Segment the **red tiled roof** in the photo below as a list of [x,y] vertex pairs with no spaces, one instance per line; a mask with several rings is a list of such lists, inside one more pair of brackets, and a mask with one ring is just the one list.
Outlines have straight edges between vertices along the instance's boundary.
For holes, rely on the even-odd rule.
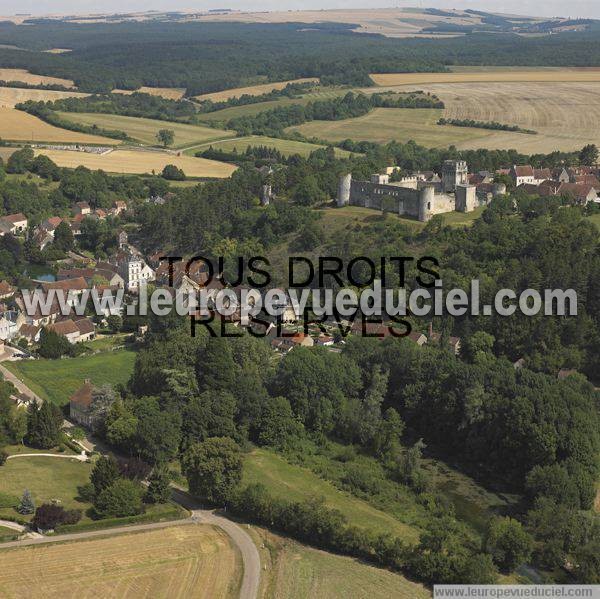
[[70,397],[70,403],[71,403],[83,408],[89,408],[92,402],[93,392],[94,387],[88,380]]
[[76,277],[76,278],[57,281],[51,282],[45,282],[41,284],[43,291],[47,291],[51,289],[56,289],[65,291],[72,290],[76,291],[88,288],[88,284],[83,277]]
[[27,220],[27,218],[24,214],[20,213],[15,213],[17,214],[13,214],[2,216],[1,219],[12,224],[14,224],[18,222],[25,221]]

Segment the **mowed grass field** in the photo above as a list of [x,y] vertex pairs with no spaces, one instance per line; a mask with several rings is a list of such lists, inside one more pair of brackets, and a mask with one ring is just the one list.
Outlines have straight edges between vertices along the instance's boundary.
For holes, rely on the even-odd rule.
[[51,544],[0,551],[0,587],[3,597],[76,598],[80,597],[159,598],[171,597],[229,599],[237,596],[242,570],[241,558],[224,533],[208,525],[180,525],[162,529],[73,542]]
[[13,108],[0,106],[0,138],[7,141],[42,142],[73,144],[81,143],[98,145],[103,146],[120,144],[117,140],[104,137],[75,132],[53,126],[30,114]]
[[351,597],[358,599],[387,599],[391,597],[399,599],[417,599],[431,597],[430,592],[422,585],[413,582],[396,573],[369,565],[356,559],[337,555],[306,546],[289,539],[274,534],[264,529],[252,527],[251,533],[260,548],[261,562],[266,565],[261,578],[261,587],[259,595],[262,599],[305,599],[309,597],[317,597],[331,599],[344,599]]
[[48,76],[33,74],[24,69],[0,68],[0,81],[17,81],[33,85],[61,85],[65,87],[74,87],[74,82],[71,80]]
[[184,155],[179,156],[168,152],[133,150],[117,150],[101,155],[65,150],[43,150],[36,150],[36,154],[45,154],[61,167],[74,168],[81,165],[93,170],[103,170],[110,173],[136,173],[141,174],[154,172],[159,174],[167,164],[172,164],[182,169],[188,177],[211,178],[227,178],[236,170],[234,166],[221,162],[192,157]]
[[150,119],[109,114],[89,113],[74,113],[60,112],[59,116],[65,120],[90,126],[95,125],[101,128],[123,131],[132,138],[148,145],[159,145],[156,136],[159,130],[166,129],[174,131],[175,135],[173,147],[177,148],[235,136],[235,132],[222,130],[209,127]]
[[[20,500],[25,489],[29,489],[33,497],[36,506],[55,500],[60,500],[62,506],[68,509],[86,509],[90,504],[84,504],[75,500],[78,495],[77,487],[88,483],[93,465],[73,459],[39,456],[41,457],[23,457],[8,460],[2,467],[2,474],[0,478],[0,494],[10,495]],[[0,520],[3,515],[14,516],[18,515],[10,508],[3,508],[0,512]],[[36,453],[34,450],[26,453]]]
[[[266,146],[271,148],[275,148],[285,155],[299,154],[303,156],[307,156],[312,152],[326,146],[299,141],[273,138],[262,136],[248,136],[246,137],[234,138],[212,143],[206,143],[188,149],[186,153],[193,155],[199,151],[205,150],[212,146],[214,149],[218,149],[229,152],[235,149],[240,153],[245,151],[248,146]],[[347,157],[351,153],[335,147],[335,154],[339,157]]]
[[194,99],[200,101],[210,100],[214,102],[225,101],[231,98],[238,97],[245,95],[250,95],[254,96],[264,94],[274,90],[284,89],[289,83],[299,83],[318,82],[318,78],[302,78],[300,79],[290,80],[260,84],[244,87],[236,88],[195,96]]
[[0,106],[5,107],[13,107],[17,104],[30,100],[35,101],[53,101],[64,98],[71,97],[85,97],[89,95],[84,93],[77,92],[44,90],[19,88],[0,87]]
[[273,496],[292,501],[297,501],[313,497],[324,497],[327,506],[341,511],[347,518],[350,524],[363,527],[376,532],[388,532],[399,536],[408,541],[414,542],[418,541],[419,531],[415,528],[401,522],[392,516],[375,508],[363,500],[354,497],[339,490],[327,481],[321,479],[309,470],[289,463],[273,452],[265,449],[256,449],[246,456],[244,463],[243,484],[262,483]]
[[4,362],[3,364],[44,400],[48,400],[60,406],[67,404],[70,397],[83,383],[85,379],[89,379],[96,385],[108,384],[112,385],[125,384],[133,371],[136,353],[129,350],[116,350],[85,356],[54,360],[41,359],[37,360],[25,360],[17,362]]

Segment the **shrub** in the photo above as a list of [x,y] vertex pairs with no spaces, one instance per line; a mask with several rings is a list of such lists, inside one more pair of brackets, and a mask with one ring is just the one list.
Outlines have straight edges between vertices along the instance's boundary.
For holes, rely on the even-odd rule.
[[39,530],[50,530],[54,529],[61,524],[76,524],[81,518],[81,510],[66,510],[61,506],[54,504],[43,504],[38,507],[32,520],[32,526]]
[[96,498],[94,505],[95,510],[98,516],[104,518],[113,516],[118,517],[132,516],[143,512],[142,499],[142,490],[139,484],[133,481],[125,479],[118,479],[109,486],[102,490]]

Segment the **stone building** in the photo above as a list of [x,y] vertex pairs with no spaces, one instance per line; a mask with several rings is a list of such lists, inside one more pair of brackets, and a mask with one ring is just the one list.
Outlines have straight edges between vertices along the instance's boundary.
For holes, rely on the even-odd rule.
[[417,219],[423,222],[428,221],[432,216],[453,211],[468,212],[475,210],[479,205],[475,185],[468,185],[468,170],[465,161],[444,161],[441,182],[433,182],[409,177],[397,182],[390,182],[388,174],[374,174],[369,181],[353,181],[351,174],[340,177],[337,201],[338,206],[352,205],[391,211],[399,215]]

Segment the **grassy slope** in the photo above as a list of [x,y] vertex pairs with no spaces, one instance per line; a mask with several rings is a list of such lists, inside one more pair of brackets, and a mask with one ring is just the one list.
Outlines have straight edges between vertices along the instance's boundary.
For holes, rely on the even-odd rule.
[[266,567],[261,577],[261,586],[259,596],[263,599],[303,599],[307,597],[325,597],[329,599],[345,599],[350,596],[359,599],[386,599],[393,597],[400,599],[417,599],[431,596],[429,591],[421,585],[410,581],[398,574],[366,564],[358,560],[318,550],[272,533],[262,528],[252,527],[250,533],[259,548],[261,561]]
[[486,138],[486,130],[465,127],[441,126],[436,124],[444,111],[437,109],[376,108],[364,116],[336,121],[314,121],[288,128],[288,132],[297,131],[309,138],[316,137],[334,142],[350,139],[358,141],[370,141],[378,143],[387,143],[393,140],[404,142],[412,140],[427,147],[446,147],[452,144]]
[[119,350],[74,358],[55,360],[30,360],[18,362],[4,362],[4,365],[8,368],[41,397],[59,405],[65,405],[71,396],[83,383],[87,377],[96,385],[107,384],[114,385],[127,382],[133,369],[136,353],[128,350]]
[[[285,155],[299,154],[303,156],[307,156],[312,152],[325,146],[298,141],[274,138],[263,136],[248,136],[246,137],[234,138],[214,143],[207,142],[195,147],[188,149],[185,153],[189,155],[193,155],[199,151],[205,150],[212,146],[214,149],[218,149],[226,151],[231,151],[235,148],[240,153],[244,151],[250,146],[265,146],[275,148]],[[336,148],[334,153],[339,157],[347,157],[350,153],[344,150]]]
[[353,497],[337,489],[330,483],[321,479],[307,469],[290,464],[273,452],[263,449],[257,449],[247,456],[244,465],[243,484],[261,482],[275,496],[290,500],[300,500],[313,496],[323,496],[328,507],[339,509],[348,519],[351,524],[382,532],[390,532],[410,541],[418,540],[418,530],[373,507],[364,501]]
[[132,138],[149,145],[159,145],[156,136],[157,132],[162,129],[169,129],[175,132],[174,148],[178,148],[233,136],[236,134],[232,131],[228,131],[201,126],[150,119],[109,114],[89,113],[70,113],[62,112],[58,114],[66,120],[87,125],[96,125],[101,128],[124,131]]

